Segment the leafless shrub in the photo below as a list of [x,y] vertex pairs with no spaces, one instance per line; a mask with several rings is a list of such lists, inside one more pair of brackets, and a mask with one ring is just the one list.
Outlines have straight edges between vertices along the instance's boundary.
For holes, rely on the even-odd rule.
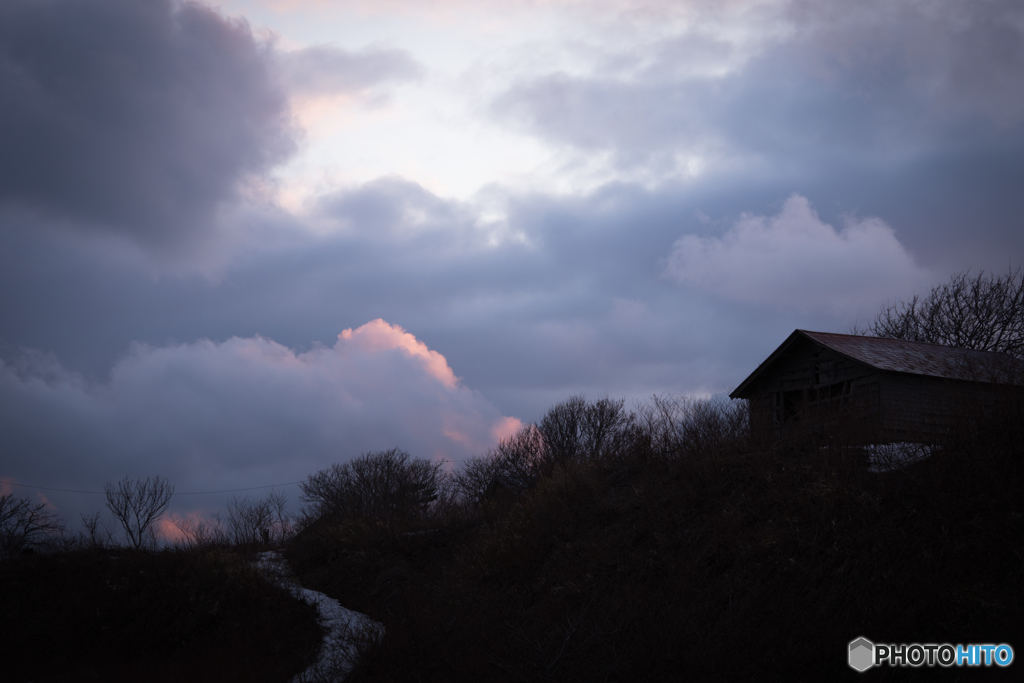
[[537,425],[528,424],[483,456],[471,459],[455,477],[458,488],[466,499],[477,500],[490,489],[500,488],[519,492],[528,488],[541,476],[572,463],[599,459],[633,446],[638,432],[635,415],[624,410],[624,401],[605,398],[590,403],[582,395],[574,396],[550,409]]
[[660,397],[656,395],[650,401],[637,405],[636,410],[638,422],[642,433],[649,441],[651,454],[661,456],[676,452],[678,444],[679,404],[677,400],[671,397]]
[[234,497],[227,503],[228,515],[228,525],[230,540],[236,544],[258,543],[264,540],[264,531],[266,531],[266,541],[269,542],[269,531],[272,519],[269,503],[265,500],[252,501],[247,497],[240,499]]
[[694,455],[707,456],[720,452],[737,443],[741,443],[747,434],[749,419],[746,402],[735,403],[721,400],[708,399],[706,400],[690,400],[684,404],[684,415],[679,428],[680,447],[683,452]]
[[455,486],[462,499],[468,502],[478,502],[502,489],[514,492],[528,489],[541,474],[544,465],[545,451],[545,441],[539,429],[533,423],[523,427],[510,437],[501,440],[498,446],[483,456],[469,459],[453,477]]
[[228,535],[235,544],[251,543],[276,544],[283,542],[290,534],[292,529],[291,517],[287,510],[287,497],[284,493],[273,491],[265,498],[251,501],[247,496],[241,499],[233,498],[228,502]]
[[637,406],[637,421],[643,434],[650,442],[651,453],[658,457],[674,457],[681,456],[698,457],[718,452],[724,445],[741,443],[748,434],[748,418],[746,402],[728,402],[712,399],[700,399],[684,396],[654,396],[649,402]]
[[449,463],[443,463],[437,480],[436,499],[429,504],[426,510],[426,518],[433,523],[445,523],[464,519],[465,508],[463,496],[456,480],[457,473],[443,470],[443,466]]
[[300,484],[304,502],[312,504],[314,516],[332,515],[346,519],[362,520],[381,523],[393,531],[401,523],[425,517],[432,503],[437,500],[443,477],[443,463],[414,458],[399,449],[366,453],[348,463],[340,463],[310,475],[307,482]]
[[87,547],[98,548],[106,547],[113,544],[113,532],[101,517],[101,511],[98,510],[90,514],[81,513],[82,526],[84,531],[82,535],[82,545]]
[[635,418],[633,414],[624,410],[624,399],[615,400],[605,397],[587,405],[583,415],[582,438],[584,451],[594,458],[600,457],[610,450],[615,450]]
[[617,443],[618,438],[631,423],[633,416],[624,410],[624,401],[605,398],[590,403],[580,394],[552,407],[544,416],[537,427],[542,436],[545,449],[545,459],[549,467],[563,465],[583,459],[592,459],[600,457],[612,446]]
[[272,523],[270,528],[269,539],[271,543],[278,544],[282,543],[294,533],[294,521],[287,507],[287,496],[284,492],[272,491],[267,498],[271,511]]
[[666,395],[653,397],[650,401],[638,405],[635,412],[624,410],[624,401],[605,398],[591,403],[581,396],[575,396],[549,410],[538,425],[528,425],[483,456],[471,459],[452,477],[464,502],[477,503],[505,492],[518,494],[530,488],[541,478],[557,474],[563,493],[571,488],[567,477],[585,463],[603,463],[619,469],[642,464],[652,458],[700,457],[716,453],[727,445],[732,448],[746,444],[749,432],[746,403]]
[[925,298],[915,295],[908,301],[898,301],[882,310],[873,322],[864,329],[855,328],[852,332],[896,339],[925,342],[978,350],[1004,352],[1019,358],[1024,358],[1024,280],[1021,270],[1017,268],[1002,276],[988,275],[983,271],[972,277],[968,271],[954,274],[947,283],[934,287]]
[[108,482],[104,487],[107,506],[122,526],[132,547],[137,549],[147,545],[155,545],[155,537],[153,533],[153,525],[166,509],[174,492],[174,486],[160,476],[148,477],[144,480],[133,480],[127,477],[115,483]]
[[227,535],[225,531],[219,514],[215,513],[209,517],[203,516],[186,517],[175,522],[182,535],[181,545],[188,548],[202,547],[227,543]]
[[102,538],[100,534],[99,522],[101,514],[98,510],[91,514],[81,513],[82,526],[85,532],[88,544],[93,547],[102,547]]
[[550,409],[544,416],[537,427],[543,436],[546,449],[546,456],[553,464],[561,464],[576,460],[583,449],[583,433],[587,403],[582,395],[572,397]]
[[44,545],[63,534],[66,525],[43,503],[33,503],[30,499],[16,498],[9,494],[0,496],[0,559],[11,559],[27,548],[37,545]]

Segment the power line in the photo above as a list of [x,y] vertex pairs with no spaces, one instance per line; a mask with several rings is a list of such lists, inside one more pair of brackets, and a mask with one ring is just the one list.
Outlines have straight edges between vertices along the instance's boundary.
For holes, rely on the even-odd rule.
[[257,490],[261,489],[274,488],[278,486],[286,486],[304,483],[305,479],[301,481],[287,482],[278,484],[262,486],[235,489],[211,491],[189,492],[176,493],[173,495],[202,495],[209,494],[233,492]]
[[[212,494],[236,494],[245,490],[258,490],[262,488],[275,488],[279,486],[292,486],[296,484],[303,483],[305,479],[298,481],[287,481],[280,483],[273,483],[262,486],[249,486],[245,488],[222,488],[218,490],[182,490],[174,492],[173,496],[206,496]],[[0,485],[4,484],[39,490],[56,490],[63,494],[87,494],[91,496],[106,496],[105,490],[84,490],[77,488],[57,488],[53,486],[36,486],[30,483],[20,483],[0,478]],[[465,460],[453,460],[442,458],[441,463],[465,464]]]
[[[202,495],[257,490],[287,486],[303,483],[303,481],[295,481],[269,485],[234,489],[206,491],[186,492],[176,492],[172,495]],[[18,483],[5,480],[0,480],[0,484],[40,490],[99,495],[105,495],[105,491],[99,491],[77,490],[60,488],[36,486],[29,484]]]

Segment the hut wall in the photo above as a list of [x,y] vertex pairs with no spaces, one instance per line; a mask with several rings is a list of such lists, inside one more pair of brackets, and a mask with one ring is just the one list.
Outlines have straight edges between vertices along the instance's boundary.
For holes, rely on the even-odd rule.
[[884,441],[933,443],[946,435],[951,431],[980,418],[989,416],[998,405],[1010,395],[1012,388],[984,382],[955,381],[938,378],[892,373],[885,373],[882,378],[883,426]]
[[871,439],[881,427],[881,389],[880,374],[874,369],[807,341],[795,344],[780,357],[752,389],[750,400],[751,427],[756,433],[791,434],[835,428],[839,424],[865,440]]
[[976,382],[973,374],[957,380],[890,370],[880,370],[865,362],[853,360],[807,337],[803,337],[786,346],[741,393],[749,402],[751,431],[755,436],[793,438],[804,436],[838,438],[849,444],[904,442],[936,443],[953,430],[975,427],[982,418],[996,417],[1005,406],[1024,409],[1024,382],[1008,383],[1009,373],[978,373]]

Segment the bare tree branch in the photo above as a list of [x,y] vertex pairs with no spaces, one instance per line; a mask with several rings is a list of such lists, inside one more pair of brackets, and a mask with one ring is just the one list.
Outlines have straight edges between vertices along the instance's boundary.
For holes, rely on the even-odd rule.
[[174,491],[174,486],[166,479],[158,476],[141,480],[133,480],[127,477],[116,483],[107,483],[104,487],[107,506],[123,527],[130,543],[135,548],[141,548],[151,537],[152,526],[167,508]]
[[346,463],[338,464],[310,475],[306,483],[300,484],[304,502],[312,503],[317,515],[331,514],[344,518],[382,522],[394,531],[397,524],[424,516],[430,506],[437,498],[443,475],[441,462],[417,459],[398,449],[368,453]]
[[82,525],[85,531],[83,538],[83,543],[89,547],[96,548],[101,548],[113,544],[113,532],[101,518],[101,512],[98,510],[90,514],[81,513]]
[[235,544],[258,543],[263,539],[263,530],[267,530],[268,536],[271,523],[271,512],[269,502],[265,500],[252,501],[248,496],[240,499],[235,497],[228,501],[228,527],[231,540]]
[[516,492],[527,490],[541,476],[546,452],[544,437],[535,425],[527,424],[510,437],[500,441],[497,447],[482,456],[471,458],[454,477],[454,485],[460,497],[467,502],[478,503],[501,488]]
[[972,277],[968,271],[954,274],[947,283],[937,286],[923,299],[916,295],[908,301],[899,301],[883,309],[866,329],[853,331],[883,337],[925,342],[978,350],[1003,352],[1024,359],[1024,276],[1019,268],[1001,276],[988,275],[983,271]]
[[226,542],[227,538],[219,515],[215,513],[209,517],[201,516],[186,517],[174,522],[183,535],[180,544],[187,548],[202,547]]
[[27,499],[15,498],[10,494],[0,496],[0,558],[11,559],[32,545],[44,542],[65,531],[65,524],[43,503],[33,503]]

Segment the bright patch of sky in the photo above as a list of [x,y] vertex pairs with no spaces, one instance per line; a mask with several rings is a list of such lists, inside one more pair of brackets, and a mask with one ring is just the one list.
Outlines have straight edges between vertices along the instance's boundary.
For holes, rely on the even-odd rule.
[[[643,78],[718,78],[735,70],[766,42],[779,38],[786,28],[773,14],[774,2],[654,4],[624,2],[384,3],[280,0],[230,0],[219,7],[228,16],[245,16],[255,30],[272,34],[279,49],[292,50],[324,45],[349,50],[382,48],[404,50],[424,68],[422,79],[393,85],[368,97],[322,95],[294,98],[293,111],[305,134],[301,153],[279,171],[281,203],[293,211],[329,188],[362,183],[381,176],[396,175],[416,182],[442,196],[468,200],[484,187],[496,184],[511,191],[536,190],[565,193],[586,191],[613,179],[653,186],[667,177],[690,178],[706,172],[713,161],[700,152],[678,152],[656,167],[619,169],[603,151],[584,153],[495,120],[490,104],[511,86],[544,76],[584,77],[599,73],[623,82]],[[672,38],[693,34],[702,44],[673,56]],[[721,49],[704,49],[713,42]]]

